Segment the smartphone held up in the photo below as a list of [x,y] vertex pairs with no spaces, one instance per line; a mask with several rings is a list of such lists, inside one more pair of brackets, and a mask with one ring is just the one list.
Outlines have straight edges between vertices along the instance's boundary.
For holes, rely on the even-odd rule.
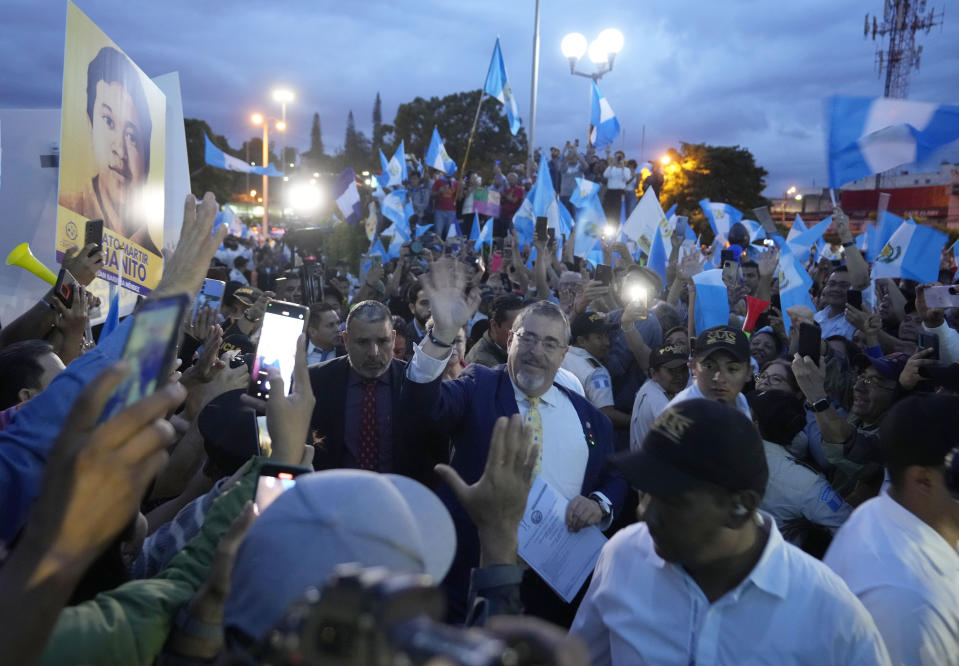
[[297,340],[304,331],[310,310],[305,306],[282,301],[270,301],[266,307],[252,371],[249,393],[255,397],[264,400],[268,399],[270,391],[270,384],[266,368],[272,367],[279,371],[287,396],[291,392]]

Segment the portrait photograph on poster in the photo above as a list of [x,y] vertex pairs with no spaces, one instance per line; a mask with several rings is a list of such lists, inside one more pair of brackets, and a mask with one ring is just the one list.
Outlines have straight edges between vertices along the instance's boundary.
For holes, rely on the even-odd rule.
[[65,45],[57,229],[57,259],[71,247],[83,245],[83,230],[88,220],[103,220],[104,264],[99,276],[142,295],[149,292],[157,283],[161,274],[164,210],[165,97],[155,83],[106,35],[74,5],[69,2]]

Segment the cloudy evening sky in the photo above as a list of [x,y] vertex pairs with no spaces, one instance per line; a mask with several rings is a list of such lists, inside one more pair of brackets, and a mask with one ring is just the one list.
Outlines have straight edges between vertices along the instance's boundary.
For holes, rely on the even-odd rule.
[[[769,171],[767,196],[775,196],[790,184],[808,186],[826,183],[821,100],[834,93],[875,96],[883,92],[874,64],[876,43],[862,39],[863,16],[883,10],[881,0],[806,0],[784,3],[761,0],[584,1],[542,0],[539,92],[535,144],[542,147],[578,137],[584,142],[589,98],[589,80],[571,76],[558,44],[566,33],[577,30],[591,39],[606,27],[618,27],[625,35],[625,47],[600,85],[625,130],[621,142],[630,157],[639,157],[642,128],[646,131],[646,159],[681,141],[746,146]],[[278,83],[295,89],[298,100],[289,108],[290,144],[306,150],[312,113],[320,112],[327,151],[342,146],[346,115],[352,108],[359,128],[369,135],[374,94],[382,94],[384,122],[391,122],[398,105],[417,97],[441,96],[482,86],[495,37],[501,37],[507,69],[528,130],[534,0],[489,0],[468,3],[442,0],[288,1],[206,0],[81,0],[77,5],[151,76],[179,70],[186,116],[202,118],[235,146],[256,133],[247,123],[251,111],[276,109],[268,93]],[[59,106],[66,4],[58,0],[1,0],[0,9],[0,107],[45,108]],[[959,104],[959,13],[946,11],[945,25],[917,38],[924,47],[922,69],[912,75],[910,99]],[[579,67],[592,68],[586,57]]]

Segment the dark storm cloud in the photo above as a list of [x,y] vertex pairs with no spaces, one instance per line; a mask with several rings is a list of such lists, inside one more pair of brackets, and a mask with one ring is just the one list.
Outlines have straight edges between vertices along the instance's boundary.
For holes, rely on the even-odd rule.
[[[646,159],[682,141],[746,146],[770,172],[767,191],[771,197],[790,184],[825,183],[822,100],[833,93],[879,95],[883,87],[873,67],[874,43],[862,40],[863,15],[881,10],[880,0],[812,0],[778,4],[767,0],[643,2],[552,0],[543,3],[536,144],[544,147],[586,134],[590,82],[571,75],[558,46],[563,35],[576,29],[591,39],[606,26],[621,28],[627,42],[612,71],[599,83],[624,127],[623,147],[638,158],[644,126]],[[179,70],[186,117],[201,117],[235,146],[256,133],[247,120],[253,110],[277,111],[267,93],[279,82],[294,88],[299,98],[288,110],[291,131],[285,142],[306,149],[312,113],[320,112],[327,150],[341,146],[347,112],[353,109],[359,129],[369,133],[373,98],[381,92],[384,120],[390,123],[398,105],[417,97],[439,96],[481,87],[495,36],[501,37],[510,78],[528,129],[533,15],[532,1],[496,0],[481,3],[368,1],[208,2],[173,0],[161,3],[96,0],[79,6],[152,76]],[[65,4],[56,0],[5,3],[0,33],[0,103],[3,107],[52,107],[60,101]],[[955,103],[955,73],[959,68],[957,19],[947,16],[945,30],[918,37],[925,48],[922,70],[912,76],[911,98]]]

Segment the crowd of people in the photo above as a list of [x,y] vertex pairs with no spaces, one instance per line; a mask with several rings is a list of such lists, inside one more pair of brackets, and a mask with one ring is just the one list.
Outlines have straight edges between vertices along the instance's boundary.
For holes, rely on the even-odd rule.
[[[289,241],[239,239],[212,225],[219,207],[211,195],[187,202],[181,236],[159,283],[133,314],[93,342],[87,323],[95,302],[82,287],[69,308],[51,293],[0,331],[0,608],[0,664],[302,663],[312,644],[341,645],[370,633],[370,616],[389,623],[393,616],[346,602],[336,609],[339,624],[311,636],[301,603],[323,608],[323,589],[345,563],[429,576],[444,592],[447,623],[484,628],[501,647],[536,663],[635,665],[691,663],[956,664],[959,654],[959,310],[929,307],[926,285],[902,279],[873,279],[840,209],[833,217],[845,258],[808,262],[813,308],[779,309],[778,249],[735,247],[727,283],[729,320],[697,331],[694,279],[704,268],[708,252],[673,233],[665,277],[634,259],[623,243],[603,241],[603,264],[593,267],[546,235],[524,245],[509,223],[525,194],[520,173],[495,170],[503,212],[489,248],[445,231],[457,217],[472,218],[468,196],[479,179],[413,175],[407,186],[415,214],[399,257],[357,266],[312,247],[311,258]],[[568,502],[564,516],[567,531],[600,530],[609,538],[587,583],[569,604],[518,556],[518,529],[535,479],[542,479]],[[127,335],[147,304],[181,293],[195,299],[206,277],[226,282],[221,305],[185,309],[174,366],[158,389],[109,419],[100,415],[130,367],[121,360]],[[551,151],[550,177],[565,205],[577,177],[601,179],[606,214],[615,220],[658,175],[641,176],[620,152],[604,160],[569,143]],[[272,367],[267,401],[247,395],[260,331],[270,301],[296,302],[309,308],[289,387]],[[310,471],[262,511],[253,502],[258,475],[277,463]],[[103,255],[90,245],[66,254],[63,263],[84,287],[94,279]],[[750,297],[772,304],[744,328]],[[800,330],[819,329],[816,349],[800,348]],[[944,257],[938,281],[951,285],[956,268]]]

